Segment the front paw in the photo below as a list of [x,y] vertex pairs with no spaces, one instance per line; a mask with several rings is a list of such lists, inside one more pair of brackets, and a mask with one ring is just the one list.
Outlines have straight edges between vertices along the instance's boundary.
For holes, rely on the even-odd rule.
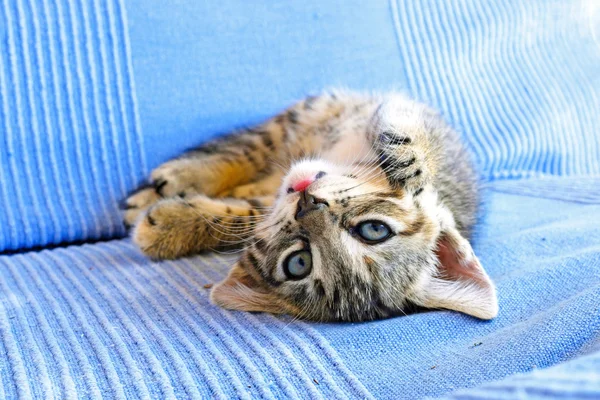
[[198,250],[202,238],[196,238],[198,232],[204,225],[201,214],[196,213],[193,209],[184,199],[178,198],[164,199],[147,209],[143,216],[139,218],[132,235],[134,241],[147,256],[157,259],[172,259],[187,255]]
[[179,197],[161,200],[146,211],[142,218],[139,218],[133,233],[133,240],[147,256],[157,259],[172,259],[198,253],[202,251],[215,249],[224,244],[232,243],[233,238],[227,238],[231,236],[238,239],[241,233],[249,232],[248,226],[243,224],[245,220],[227,214],[229,207],[222,202],[200,195],[187,199]]
[[129,227],[133,226],[140,217],[150,207],[161,199],[153,187],[140,189],[128,197],[125,203],[123,219],[126,226]]
[[429,163],[427,151],[427,144],[422,142],[424,140],[404,132],[398,131],[388,130],[379,134],[376,147],[378,154],[380,166],[385,173],[388,180],[392,186],[404,188],[414,193],[418,192],[428,183],[431,169]]
[[197,161],[183,158],[173,160],[161,165],[151,172],[151,183],[157,193],[163,197],[173,197],[178,196],[183,197],[194,194],[203,193],[202,188],[200,188],[201,175],[198,170],[199,166]]

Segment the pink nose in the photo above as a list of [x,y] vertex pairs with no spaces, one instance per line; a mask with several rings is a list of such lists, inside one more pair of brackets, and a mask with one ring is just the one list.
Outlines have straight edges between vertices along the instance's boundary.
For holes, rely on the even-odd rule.
[[305,190],[314,180],[312,179],[305,179],[293,185],[292,188],[295,192],[300,192]]

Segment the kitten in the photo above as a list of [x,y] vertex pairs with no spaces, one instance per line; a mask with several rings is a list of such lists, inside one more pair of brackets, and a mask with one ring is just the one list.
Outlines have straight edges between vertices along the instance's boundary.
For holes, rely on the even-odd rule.
[[214,303],[229,309],[291,314],[302,318],[324,321],[362,321],[394,316],[413,306],[456,310],[485,320],[495,317],[498,311],[495,287],[474,254],[467,239],[474,223],[478,201],[476,180],[469,158],[456,133],[432,110],[400,95],[369,96],[343,92],[334,92],[316,97],[310,97],[263,124],[208,143],[158,167],[151,175],[152,187],[142,189],[128,198],[125,222],[134,226],[132,237],[146,255],[155,258],[175,258],[211,249],[245,245],[244,251],[226,279],[214,287],[210,296]]

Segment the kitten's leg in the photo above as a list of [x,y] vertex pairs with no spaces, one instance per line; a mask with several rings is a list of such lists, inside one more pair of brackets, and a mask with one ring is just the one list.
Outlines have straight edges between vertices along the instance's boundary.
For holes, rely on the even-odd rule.
[[[267,176],[259,181],[267,181],[274,182],[275,177],[282,175],[269,171],[272,159],[285,159],[284,124],[272,120],[255,129],[243,131],[206,144],[179,157],[161,165],[151,173],[151,185],[140,189],[128,197],[125,203],[124,221],[127,226],[133,226],[138,218],[162,198],[191,196],[197,194],[202,194],[212,197],[255,197],[275,193],[277,187],[269,191],[269,185],[248,183],[262,175]],[[255,194],[251,194],[250,188],[254,188]]]
[[318,153],[335,138],[331,124],[346,109],[354,105],[352,98],[342,99],[332,94],[326,94],[321,96],[308,98],[294,105],[275,117],[256,127],[240,131],[205,144],[161,165],[151,173],[151,183],[162,197],[172,197],[177,195],[198,193],[213,197],[221,197],[236,187],[253,181],[269,170],[274,161],[285,169],[289,166],[291,159]]
[[146,255],[156,258],[174,258],[210,249],[226,247],[235,247],[235,243],[242,243],[253,235],[253,228],[269,210],[273,203],[275,194],[281,181],[281,174],[272,174],[258,181],[234,188],[227,198],[209,198],[203,195],[195,195],[161,200],[153,189],[145,189],[127,200],[141,208],[132,207],[126,211],[125,218],[131,220],[130,225],[138,221],[132,237]]
[[[263,178],[251,183],[238,186],[226,192],[222,193],[225,198],[249,199],[259,197],[265,197],[274,196],[279,188],[283,175],[283,171],[275,171]],[[124,216],[124,222],[129,227],[133,226],[143,213],[144,213],[154,204],[161,200],[162,198],[153,187],[147,187],[139,190],[133,194],[126,200]],[[177,197],[189,197],[194,195],[192,190],[190,194],[180,193],[183,195]]]
[[206,144],[158,167],[151,174],[151,183],[162,197],[171,197],[184,194],[203,194],[213,197],[219,197],[236,187],[253,181],[269,168],[272,160],[280,158],[278,154],[285,151],[283,127],[272,121],[255,130],[245,130]]
[[142,218],[138,222],[133,233],[133,240],[147,256],[160,259],[171,259],[218,248],[238,247],[250,238],[253,234],[255,225],[260,221],[273,203],[274,197],[262,197],[244,200],[228,198],[219,199],[209,198],[203,195],[196,195],[189,198],[178,197],[161,200],[149,208]]
[[[222,197],[229,194],[234,188],[252,182],[266,172],[272,175],[273,162],[286,169],[292,158],[303,155],[310,156],[321,149],[328,138],[316,133],[329,115],[339,111],[343,104],[328,95],[324,95],[316,98],[310,98],[296,104],[277,116],[262,124],[253,128],[243,130],[208,143],[160,166],[151,173],[151,182],[162,197],[171,197],[182,194],[200,193],[213,197]],[[314,109],[319,104],[319,110]]]
[[259,180],[243,185],[238,186],[229,191],[224,193],[225,197],[241,198],[241,199],[257,197],[258,196],[275,196],[281,184],[284,175],[282,171],[272,171],[274,172]]
[[138,217],[161,198],[199,194],[203,194],[212,197],[251,197],[275,193],[276,189],[270,190],[272,186],[278,186],[277,177],[283,176],[283,170],[288,168],[292,159],[303,156],[310,156],[324,147],[331,138],[327,135],[319,135],[318,131],[328,132],[332,129],[322,129],[331,118],[340,113],[346,103],[332,95],[324,95],[317,97],[312,97],[300,102],[263,124],[214,140],[161,165],[151,173],[151,188],[143,188],[130,196],[126,202],[125,223],[132,226]]
[[[229,197],[244,198],[275,194],[279,186],[281,178],[293,159],[318,153],[332,141],[336,139],[331,125],[344,109],[355,104],[348,100],[327,94],[317,97],[313,97],[300,102],[274,118],[257,127],[241,131],[206,144],[160,166],[151,173],[152,187],[139,190],[126,200],[125,224],[134,225],[138,220],[140,225],[145,224],[144,214],[152,215],[150,208],[161,199],[178,196],[189,197],[200,194],[212,197]],[[164,204],[171,204],[175,210],[173,217],[167,216],[167,220],[176,219],[180,212],[181,200],[175,200]],[[214,247],[214,242],[206,244],[200,243],[194,244],[198,250]],[[156,232],[154,228],[149,232]]]
[[373,123],[370,127],[381,167],[384,171],[388,180],[392,186],[405,189],[414,195],[418,195],[429,182],[430,184],[437,169],[437,157],[439,153],[430,139],[428,121],[432,118],[437,117],[433,112],[419,104],[400,97],[392,97],[382,104],[373,119]]

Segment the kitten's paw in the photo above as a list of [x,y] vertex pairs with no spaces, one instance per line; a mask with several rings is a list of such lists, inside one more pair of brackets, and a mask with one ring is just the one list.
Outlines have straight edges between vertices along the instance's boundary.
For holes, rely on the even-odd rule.
[[403,187],[414,193],[418,192],[428,183],[431,169],[429,163],[427,151],[427,143],[421,143],[425,140],[418,136],[411,135],[402,131],[386,130],[379,135],[378,139],[377,148],[380,165],[391,184]]
[[156,192],[163,197],[173,197],[178,196],[183,197],[190,195],[206,192],[201,189],[202,174],[199,170],[198,162],[192,159],[175,159],[159,166],[159,167],[152,171],[151,176],[151,182]]
[[200,217],[184,199],[178,198],[164,199],[147,209],[142,218],[138,220],[132,235],[134,241],[147,256],[158,259],[171,259],[187,255],[192,252],[201,250],[199,241],[195,248],[191,245],[197,230],[204,224]]
[[[238,234],[248,230],[242,226],[235,228],[232,220],[233,216],[227,214],[229,207],[222,202],[199,195],[187,199],[179,197],[161,200],[147,210],[143,218],[139,219],[133,233],[133,240],[148,257],[159,259],[172,259],[197,253],[206,250],[210,250],[226,244],[233,239],[228,239],[226,235],[231,231]],[[243,223],[241,218],[239,224]]]
[[431,181],[431,177],[435,175],[437,162],[433,154],[429,135],[431,131],[430,121],[437,118],[436,114],[423,105],[400,95],[394,95],[387,98],[378,109],[372,121],[371,130],[375,136],[375,144],[381,164],[390,183],[414,193],[418,193]]
[[151,188],[142,188],[128,197],[125,203],[125,209],[123,217],[125,225],[129,227],[133,226],[140,216],[151,206],[160,200],[161,198],[157,193],[154,188],[150,187]]

